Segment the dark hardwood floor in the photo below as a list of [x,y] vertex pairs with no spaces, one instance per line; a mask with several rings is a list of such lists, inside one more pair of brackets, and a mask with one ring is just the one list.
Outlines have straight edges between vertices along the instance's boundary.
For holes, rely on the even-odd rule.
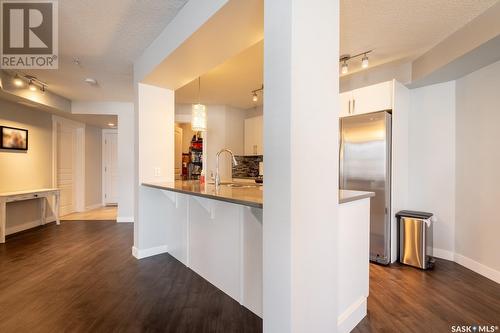
[[[137,260],[131,256],[133,225],[104,221],[72,221],[63,223],[58,227],[52,224],[8,237],[6,244],[0,244],[0,332],[262,332],[262,320],[167,254]],[[452,262],[439,260],[434,270],[425,272],[410,267],[395,265],[387,267],[371,265],[370,292],[367,317],[354,329],[354,333],[369,332],[450,332],[451,325],[487,324],[500,325],[500,285]]]
[[379,332],[403,332],[430,333],[451,332],[451,325],[487,325],[500,326],[500,285],[484,277],[453,262],[437,259],[436,265],[433,270],[423,271],[410,267],[397,264],[386,267],[372,264],[370,268],[370,295],[368,299],[368,315],[358,324],[352,333]]
[[0,332],[262,332],[262,320],[167,254],[155,256],[138,261],[131,256],[133,233],[133,224],[120,224],[110,221],[67,221],[58,227],[52,224],[8,237],[6,244],[0,244]]

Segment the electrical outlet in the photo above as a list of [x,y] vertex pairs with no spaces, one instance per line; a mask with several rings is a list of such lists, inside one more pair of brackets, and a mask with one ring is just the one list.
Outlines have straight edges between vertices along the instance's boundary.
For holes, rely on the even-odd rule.
[[161,168],[159,167],[155,167],[154,170],[154,176],[157,177],[161,176]]

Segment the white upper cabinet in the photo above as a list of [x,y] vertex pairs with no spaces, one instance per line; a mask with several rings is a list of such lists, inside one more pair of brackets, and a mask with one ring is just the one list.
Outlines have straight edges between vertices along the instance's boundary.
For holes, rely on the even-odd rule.
[[263,155],[263,116],[258,116],[246,119],[245,118],[244,133],[244,155]]
[[394,80],[381,83],[357,89],[340,94],[340,117],[356,115],[367,113],[393,109],[393,100]]
[[352,104],[352,92],[348,91],[350,92],[345,92],[340,94],[340,106],[339,117],[345,117],[350,115]]

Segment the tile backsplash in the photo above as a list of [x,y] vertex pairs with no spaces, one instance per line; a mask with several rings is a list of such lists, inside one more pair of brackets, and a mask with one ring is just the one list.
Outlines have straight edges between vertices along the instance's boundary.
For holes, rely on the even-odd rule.
[[259,176],[259,162],[263,162],[263,155],[258,155],[254,156],[235,156],[236,160],[237,160],[238,164],[237,166],[233,166],[232,170],[233,178],[255,178]]

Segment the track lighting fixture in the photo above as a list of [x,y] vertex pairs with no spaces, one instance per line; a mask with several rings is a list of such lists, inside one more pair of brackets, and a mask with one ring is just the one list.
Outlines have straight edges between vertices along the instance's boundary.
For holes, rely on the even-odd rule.
[[31,75],[18,74],[16,73],[14,77],[12,83],[13,81],[14,86],[20,88],[24,86],[26,81],[28,84],[28,89],[33,92],[37,91],[38,89],[43,93],[46,91],[47,83],[44,82]]
[[256,89],[251,91],[252,97],[253,102],[257,102],[258,100],[258,94],[256,94],[260,91],[263,91],[263,86],[262,84],[261,88]]
[[369,63],[368,54],[372,52],[374,50],[370,50],[352,56],[348,54],[342,55],[338,61],[342,63],[341,68],[341,74],[347,74],[349,70],[348,63],[351,59],[356,58],[362,56],[361,63],[361,67],[363,68],[367,68],[369,67]]

